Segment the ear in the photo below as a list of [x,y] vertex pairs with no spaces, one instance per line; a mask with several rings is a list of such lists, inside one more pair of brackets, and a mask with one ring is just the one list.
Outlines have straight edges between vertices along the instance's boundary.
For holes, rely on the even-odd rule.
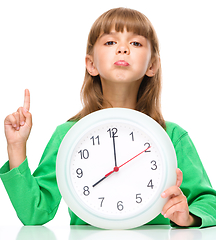
[[160,58],[159,56],[155,56],[155,57],[151,59],[149,66],[146,72],[146,75],[149,77],[153,77],[157,72],[160,66]]
[[99,74],[95,66],[93,61],[93,57],[90,55],[86,55],[85,61],[86,67],[86,68],[88,72],[91,76],[97,76]]

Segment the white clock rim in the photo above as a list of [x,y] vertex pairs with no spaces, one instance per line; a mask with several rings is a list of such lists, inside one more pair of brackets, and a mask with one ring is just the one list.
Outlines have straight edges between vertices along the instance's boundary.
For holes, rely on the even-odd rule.
[[[140,226],[156,217],[160,213],[163,206],[167,200],[160,198],[154,201],[154,208],[151,207],[143,213],[141,213],[134,217],[125,219],[109,219],[96,216],[91,209],[82,204],[82,202],[78,202],[72,193],[71,189],[70,176],[68,171],[69,167],[68,158],[70,160],[72,145],[76,145],[78,141],[76,137],[80,138],[80,131],[82,128],[82,137],[91,126],[96,125],[102,121],[111,120],[125,120],[134,122],[146,130],[155,141],[155,133],[157,137],[156,143],[161,143],[160,147],[164,156],[165,156],[169,159],[174,159],[171,161],[169,160],[169,164],[166,163],[167,174],[162,191],[175,184],[176,180],[175,170],[177,166],[177,163],[175,151],[171,141],[164,129],[154,120],[148,116],[135,110],[120,108],[110,108],[97,111],[88,115],[77,122],[68,132],[65,136],[60,146],[57,157],[56,168],[56,174],[58,186],[64,200],[70,208],[77,215],[86,222],[99,228],[112,229],[125,229],[134,228]],[[71,145],[71,136],[73,136],[74,141]],[[65,151],[69,149],[71,151]],[[146,127],[147,124],[148,130]]]

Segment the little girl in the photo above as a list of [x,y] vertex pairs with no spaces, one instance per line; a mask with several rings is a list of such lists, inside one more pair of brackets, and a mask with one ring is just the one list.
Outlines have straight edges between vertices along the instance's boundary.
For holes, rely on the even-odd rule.
[[[80,119],[88,114],[103,108],[119,107],[135,109],[148,115],[158,122],[167,132],[175,148],[178,164],[176,185],[171,187],[162,193],[160,197],[169,199],[163,208],[161,214],[147,224],[171,224],[171,226],[193,227],[203,227],[216,225],[216,192],[212,187],[194,146],[187,132],[177,125],[170,122],[165,122],[161,113],[160,104],[161,82],[161,70],[158,40],[155,31],[147,18],[138,11],[122,8],[118,8],[107,11],[96,20],[91,29],[88,38],[86,59],[86,71],[83,86],[81,91],[83,103],[83,108],[78,114],[62,125],[58,126],[45,149],[38,167],[35,172],[31,175],[26,154],[26,143],[32,127],[32,117],[29,111],[30,107],[30,92],[25,89],[25,97],[24,106],[19,108],[16,112],[6,117],[5,122],[5,134],[7,139],[9,160],[0,170],[0,176],[20,220],[26,225],[33,225],[44,224],[52,219],[55,215],[61,200],[61,196],[56,181],[56,158],[60,144],[67,132]],[[71,219],[70,224],[86,224],[69,209]]]

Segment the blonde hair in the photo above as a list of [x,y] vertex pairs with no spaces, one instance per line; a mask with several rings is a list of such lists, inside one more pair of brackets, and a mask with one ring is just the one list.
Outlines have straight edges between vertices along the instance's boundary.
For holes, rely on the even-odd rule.
[[[87,45],[87,49],[86,53],[92,56],[95,43],[101,34],[105,33],[109,33],[114,25],[117,32],[123,32],[125,27],[128,32],[132,32],[136,34],[141,35],[148,39],[151,45],[151,50],[152,58],[159,57],[159,45],[157,36],[155,31],[152,25],[146,16],[138,11],[126,8],[116,8],[108,11],[101,15],[93,24],[88,37]],[[137,103],[135,109],[146,114],[151,117],[155,120],[165,129],[165,122],[162,115],[160,102],[161,96],[161,69],[160,65],[157,72],[152,78],[145,75],[140,85],[137,97]],[[78,120],[92,112],[103,109],[103,104],[106,100],[103,96],[101,81],[99,76],[91,76],[86,69],[84,81],[81,91],[81,98],[83,105],[83,109],[76,115],[69,120]]]

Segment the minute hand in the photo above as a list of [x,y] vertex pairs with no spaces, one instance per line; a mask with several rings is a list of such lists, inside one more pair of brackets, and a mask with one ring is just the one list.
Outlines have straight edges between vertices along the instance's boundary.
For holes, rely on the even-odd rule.
[[116,153],[115,142],[115,138],[114,133],[112,137],[113,139],[113,143],[114,155],[115,165],[117,168],[117,164]]
[[92,186],[94,187],[105,179],[112,174],[112,173],[117,172],[119,171],[119,167],[120,168],[134,159],[143,153],[147,151],[150,147],[148,147],[148,148],[144,150],[127,161],[118,167],[116,167],[118,166],[114,167],[113,171],[112,171],[108,173],[101,179]]
[[112,174],[112,173],[117,172],[119,171],[119,167],[120,168],[131,161],[135,158],[137,157],[148,150],[150,147],[148,147],[148,148],[144,150],[130,159],[118,167],[114,167],[113,171],[112,171],[105,175],[105,177],[107,177]]

